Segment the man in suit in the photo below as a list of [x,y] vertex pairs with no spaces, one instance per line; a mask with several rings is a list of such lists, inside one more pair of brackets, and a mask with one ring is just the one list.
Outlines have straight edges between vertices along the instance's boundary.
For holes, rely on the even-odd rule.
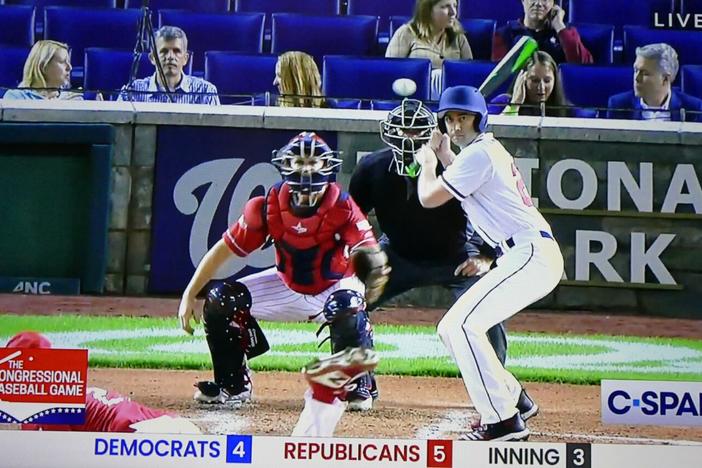
[[702,100],[673,89],[672,85],[678,73],[679,65],[677,53],[670,45],[663,43],[645,45],[636,49],[636,59],[634,63],[634,89],[609,97],[607,117],[615,119],[674,121],[684,120],[681,108],[685,110],[685,121],[702,122]]

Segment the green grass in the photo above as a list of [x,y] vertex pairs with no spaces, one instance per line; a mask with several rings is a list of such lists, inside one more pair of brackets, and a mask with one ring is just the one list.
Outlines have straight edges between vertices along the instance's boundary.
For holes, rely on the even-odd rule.
[[[702,381],[702,341],[689,339],[618,337],[603,335],[590,336],[530,334],[510,334],[508,367],[522,380],[592,384],[604,379],[685,380]],[[16,316],[0,314],[0,340],[6,341],[8,337],[22,330],[34,330],[49,333],[78,333],[74,346],[91,348],[90,361],[91,366],[108,367],[192,369],[210,369],[210,361],[201,327],[194,337],[179,332],[176,318],[145,318],[65,315],[53,316]],[[458,370],[438,340],[434,327],[403,325],[375,326],[376,349],[382,354],[378,372],[384,374],[439,376],[457,376]],[[317,324],[268,322],[261,325],[273,342],[272,352],[251,361],[253,370],[280,370],[297,371],[314,355],[325,354],[329,351],[328,343],[318,350],[314,332],[319,328]],[[611,351],[614,346],[623,344],[634,345],[654,345],[656,351],[640,356],[633,350],[628,352],[624,365],[598,366],[597,357]],[[568,365],[569,357],[592,356],[593,366],[589,369]],[[99,338],[88,334],[98,332],[106,335],[115,330],[125,331],[124,336]],[[412,356],[418,350],[429,350],[442,356]],[[668,357],[684,351],[688,357],[667,361]],[[689,363],[690,369],[673,369],[673,363]],[[170,350],[154,350],[153,346],[172,346]],[[566,338],[568,343],[555,343],[548,340]],[[64,339],[56,335],[54,341]]]

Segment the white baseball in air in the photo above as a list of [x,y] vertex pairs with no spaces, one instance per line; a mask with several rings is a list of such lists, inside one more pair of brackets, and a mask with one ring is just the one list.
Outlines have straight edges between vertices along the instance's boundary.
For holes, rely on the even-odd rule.
[[399,96],[403,97],[407,97],[412,95],[416,92],[417,88],[416,83],[412,79],[404,78],[399,78],[393,82],[392,87],[393,92]]

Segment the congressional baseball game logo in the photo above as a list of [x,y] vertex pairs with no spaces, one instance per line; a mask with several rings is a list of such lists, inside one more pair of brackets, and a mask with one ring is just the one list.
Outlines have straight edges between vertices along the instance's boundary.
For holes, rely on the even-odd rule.
[[601,398],[602,418],[604,423],[610,424],[674,425],[679,426],[702,426],[702,382],[627,381],[603,380],[601,384]]
[[8,423],[57,424],[84,424],[88,357],[87,350],[44,349],[24,348],[1,348],[0,353],[0,422]]

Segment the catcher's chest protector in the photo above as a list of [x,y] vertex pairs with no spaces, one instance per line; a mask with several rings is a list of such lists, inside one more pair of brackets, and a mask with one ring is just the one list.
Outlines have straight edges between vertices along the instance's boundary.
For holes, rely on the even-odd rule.
[[302,218],[294,215],[290,207],[291,194],[285,185],[270,190],[267,196],[266,205],[266,220],[269,233],[277,245],[283,244],[291,246],[297,250],[315,249],[325,253],[335,248],[340,241],[339,233],[350,216],[351,210],[347,203],[340,199],[341,192],[337,184],[330,184],[316,212],[311,216]]

